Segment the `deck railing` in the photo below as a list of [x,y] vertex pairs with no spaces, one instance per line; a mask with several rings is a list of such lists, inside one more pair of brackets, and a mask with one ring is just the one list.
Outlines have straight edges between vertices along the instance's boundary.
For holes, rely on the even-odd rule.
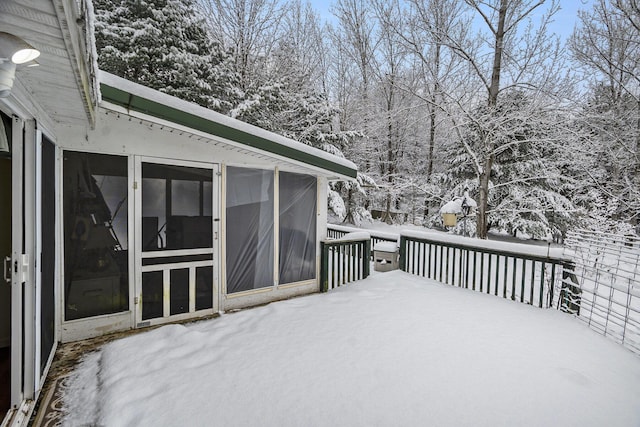
[[441,235],[433,233],[417,233],[413,235],[402,233],[400,239],[400,268],[404,271],[451,285],[469,289],[544,308],[555,306],[565,311],[579,307],[581,294],[576,282],[571,261],[563,257],[562,249],[510,243],[484,241],[456,236]]
[[[398,239],[398,235],[393,233],[366,230],[370,235],[370,248],[373,249],[377,243],[384,242],[390,242],[397,243]],[[335,239],[341,238],[346,235],[353,232],[361,232],[362,229],[331,224],[328,224],[327,229],[327,237]],[[371,257],[373,257],[373,253],[371,253]]]
[[[640,354],[640,237],[622,237],[587,231],[569,232],[563,249],[546,246],[478,240],[438,233],[415,233],[403,231],[400,236],[400,270],[444,283],[544,308],[555,308],[574,315],[597,331],[635,352]],[[322,291],[368,276],[372,249],[380,241],[397,242],[397,234],[372,232],[370,236],[359,241],[328,241],[322,243]],[[360,229],[329,225],[328,236],[338,238]]]
[[326,240],[321,242],[321,281],[320,288],[321,292],[326,292],[330,289],[333,289],[350,282],[363,279],[369,276],[370,272],[370,259],[371,255],[370,242],[370,235],[367,233],[355,233],[352,238],[347,235],[336,240]]

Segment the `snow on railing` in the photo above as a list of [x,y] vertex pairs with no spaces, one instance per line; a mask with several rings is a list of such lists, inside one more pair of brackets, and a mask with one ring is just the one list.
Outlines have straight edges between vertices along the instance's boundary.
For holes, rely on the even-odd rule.
[[640,355],[640,238],[636,236],[623,236],[583,230],[568,233],[565,242],[567,250],[575,262],[575,275],[580,285],[579,310],[571,310],[581,320],[588,324],[591,328],[621,344]]
[[573,294],[580,295],[576,290],[575,278],[571,273],[573,269],[571,261],[563,256],[563,250],[559,248],[543,247],[535,245],[490,241],[432,232],[414,232],[402,231],[400,238],[400,269],[418,275],[444,283],[521,302],[546,308],[555,305],[564,310],[574,307],[575,301],[570,298]]
[[[399,235],[397,233],[381,232],[383,231],[366,230],[370,235],[370,248],[374,248],[378,243],[385,242],[393,242],[397,243],[399,239]],[[349,233],[358,232],[362,231],[362,229],[351,227],[332,224],[328,224],[327,229],[327,238],[340,238]]]

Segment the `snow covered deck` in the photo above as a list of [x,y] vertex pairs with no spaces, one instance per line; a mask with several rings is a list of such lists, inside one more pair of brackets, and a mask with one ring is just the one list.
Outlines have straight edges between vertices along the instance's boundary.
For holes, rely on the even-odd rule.
[[545,310],[438,283],[397,271],[376,275],[324,294],[318,294],[276,303],[185,326],[171,325],[107,344],[98,352],[88,355],[74,373],[64,400],[68,425],[212,425],[319,426],[427,425],[450,426],[544,425],[621,426],[640,425],[640,358],[589,329],[580,321],[555,310]]

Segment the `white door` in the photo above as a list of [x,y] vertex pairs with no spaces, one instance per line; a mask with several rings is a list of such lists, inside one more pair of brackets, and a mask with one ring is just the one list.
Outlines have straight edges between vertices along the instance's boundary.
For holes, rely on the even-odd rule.
[[218,312],[218,225],[218,165],[211,163],[188,162],[142,157],[137,157],[135,163],[135,231],[136,253],[135,296],[136,325],[139,327],[202,316]]

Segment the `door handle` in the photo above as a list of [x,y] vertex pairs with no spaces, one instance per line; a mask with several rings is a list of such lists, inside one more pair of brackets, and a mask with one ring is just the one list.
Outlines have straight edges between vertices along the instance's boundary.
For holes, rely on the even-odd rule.
[[5,256],[3,260],[3,266],[4,272],[3,276],[5,281],[8,283],[12,282],[11,281],[11,257],[9,256]]

